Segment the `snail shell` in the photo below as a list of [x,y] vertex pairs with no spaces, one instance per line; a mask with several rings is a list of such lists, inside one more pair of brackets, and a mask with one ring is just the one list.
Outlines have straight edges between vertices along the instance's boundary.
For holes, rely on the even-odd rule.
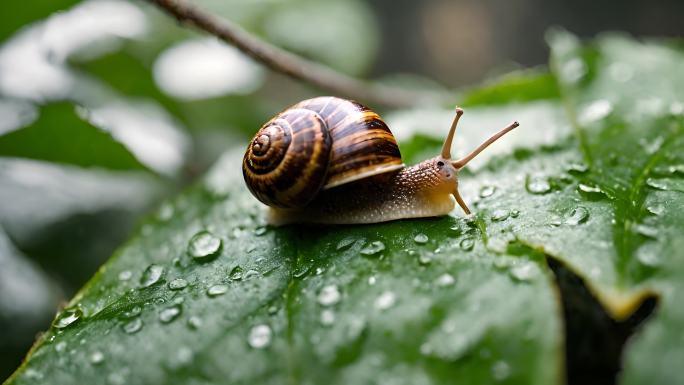
[[334,97],[319,97],[297,103],[274,117],[259,130],[249,144],[243,160],[243,174],[248,188],[260,201],[270,206],[284,208],[295,208],[304,207],[314,199],[321,189],[327,189],[372,176],[398,170],[404,167],[396,140],[387,126],[377,114],[359,103]]

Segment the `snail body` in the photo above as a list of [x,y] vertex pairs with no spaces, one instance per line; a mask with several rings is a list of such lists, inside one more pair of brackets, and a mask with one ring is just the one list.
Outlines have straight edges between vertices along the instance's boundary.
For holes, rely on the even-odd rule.
[[481,151],[500,137],[517,126],[515,122],[497,133],[461,160],[451,160],[450,149],[457,123],[463,111],[458,109],[440,155],[410,167],[404,165],[396,142],[390,130],[377,114],[359,103],[334,97],[320,97],[303,101],[281,112],[264,125],[249,144],[243,160],[243,173],[247,186],[255,197],[270,207],[268,218],[269,223],[276,225],[305,222],[338,224],[373,223],[401,219],[447,215],[455,206],[454,199],[466,213],[471,213],[458,192],[457,172]]

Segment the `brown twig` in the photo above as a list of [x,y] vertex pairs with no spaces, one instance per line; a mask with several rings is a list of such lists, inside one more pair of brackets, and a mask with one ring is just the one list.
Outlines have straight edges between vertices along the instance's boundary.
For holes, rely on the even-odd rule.
[[329,91],[338,96],[348,97],[373,104],[377,104],[392,107],[406,107],[431,103],[441,103],[445,101],[444,95],[436,92],[421,92],[369,83],[360,80],[337,72],[328,67],[301,57],[272,45],[250,34],[234,23],[205,12],[183,0],[149,0],[173,16],[181,23],[188,24],[217,37],[239,49],[244,53],[275,71],[312,84],[322,89]]

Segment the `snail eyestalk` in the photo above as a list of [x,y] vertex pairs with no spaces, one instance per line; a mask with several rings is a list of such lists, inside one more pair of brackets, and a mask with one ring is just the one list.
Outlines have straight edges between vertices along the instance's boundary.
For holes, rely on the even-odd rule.
[[465,214],[467,215],[471,214],[471,212],[467,206],[465,202],[461,196],[457,188],[455,188],[452,194],[461,208],[462,208]]
[[448,134],[443,145],[441,154],[442,158],[446,159],[450,159],[451,155],[450,151],[452,146],[453,139],[458,122],[463,113],[462,109],[457,107],[456,110],[456,116],[455,116]]
[[519,122],[515,121],[495,134],[484,142],[469,154],[462,158],[451,163],[457,169],[461,169],[470,161],[474,158],[481,152],[501,137],[510,131],[519,126]]

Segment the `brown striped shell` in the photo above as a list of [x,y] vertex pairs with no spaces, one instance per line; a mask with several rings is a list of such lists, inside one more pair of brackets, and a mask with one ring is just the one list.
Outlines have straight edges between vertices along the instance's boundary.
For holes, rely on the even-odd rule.
[[248,189],[262,202],[273,207],[292,208],[303,207],[312,201],[321,189],[327,189],[371,176],[401,169],[403,165],[397,144],[388,127],[377,114],[359,103],[333,97],[319,97],[300,102],[280,113],[264,125],[256,134],[248,147],[243,160],[243,173]]

